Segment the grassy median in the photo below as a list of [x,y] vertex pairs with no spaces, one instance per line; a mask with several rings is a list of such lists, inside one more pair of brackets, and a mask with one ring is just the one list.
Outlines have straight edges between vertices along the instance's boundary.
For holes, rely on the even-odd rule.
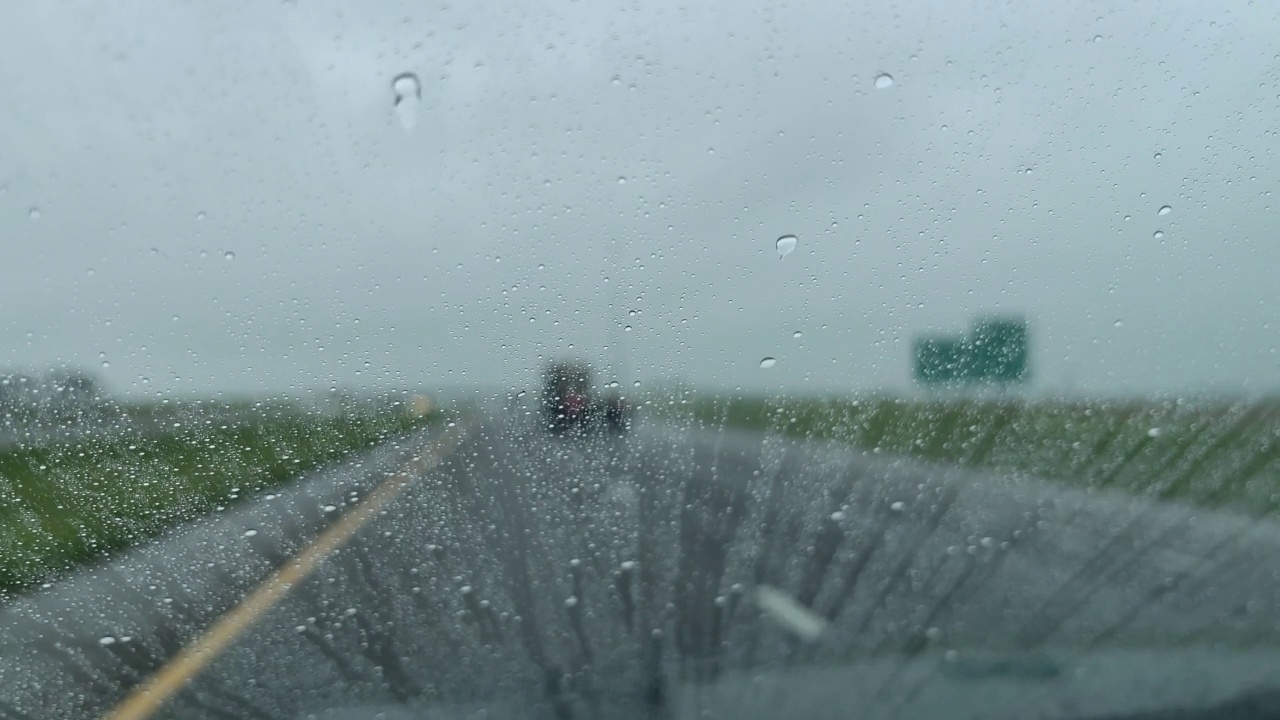
[[251,421],[188,423],[145,432],[123,432],[108,439],[88,439],[45,446],[0,450],[0,599],[121,548],[139,543],[181,522],[223,508],[294,480],[302,473],[366,449],[436,419],[431,416],[420,418],[393,412],[335,417],[278,411]]
[[1280,399],[1229,402],[1135,401],[989,401],[956,399],[929,401],[882,398],[820,400],[694,397],[677,402],[678,413],[706,425],[740,427],[841,442],[879,453],[1037,477],[1097,488],[1117,488],[1138,494],[1263,515],[1280,512]]

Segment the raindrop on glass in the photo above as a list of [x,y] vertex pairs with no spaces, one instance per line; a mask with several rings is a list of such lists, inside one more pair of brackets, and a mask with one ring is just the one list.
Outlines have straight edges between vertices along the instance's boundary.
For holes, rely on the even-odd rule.
[[792,336],[793,338],[798,339],[802,338],[802,332],[797,330],[793,332]]
[[1165,232],[1158,230],[1154,232],[1153,237],[1156,239],[1161,239],[1164,237],[1164,233]]
[[195,218],[198,221],[204,221],[207,216],[205,212],[201,211],[196,213]]
[[772,368],[776,364],[777,360],[772,357],[764,357],[760,362],[760,368],[765,369]]
[[256,536],[259,532],[255,529],[249,529],[244,532],[244,537],[250,538]]
[[392,87],[395,97],[395,110],[402,127],[408,131],[416,125],[418,108],[421,102],[421,85],[417,75],[409,71],[396,76],[392,82]]
[[789,254],[795,249],[797,242],[797,237],[794,235],[783,235],[776,240],[776,248],[779,254],[780,258],[782,258]]
[[1168,215],[1172,210],[1171,206],[1167,205],[1163,205],[1165,206],[1160,207],[1157,214],[1160,216]]
[[118,641],[115,637],[107,635],[109,636],[104,636],[99,639],[99,644],[103,646],[107,646],[115,644]]
[[888,73],[882,73],[876,76],[874,83],[876,89],[887,89],[893,87],[895,83],[894,79]]
[[29,215],[30,219],[35,220],[40,219],[42,213],[39,207],[31,207],[29,210]]
[[235,259],[235,254],[231,251],[227,251],[224,255],[224,260],[230,261]]

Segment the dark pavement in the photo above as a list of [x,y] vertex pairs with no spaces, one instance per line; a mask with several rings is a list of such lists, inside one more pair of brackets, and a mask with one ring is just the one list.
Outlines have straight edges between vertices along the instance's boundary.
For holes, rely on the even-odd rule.
[[[1269,682],[1280,651],[1280,530],[1271,524],[882,458],[830,445],[728,431],[641,424],[629,437],[548,438],[527,418],[504,416],[462,427],[463,441],[186,686],[158,716],[207,718],[486,717],[1068,717],[1133,712],[1165,705],[1204,707]],[[95,717],[116,703],[327,521],[429,442],[420,438],[278,498],[279,507],[250,507],[211,521],[0,611],[0,718]],[[760,586],[775,588],[821,630],[808,642],[786,611],[763,611],[754,598]]]

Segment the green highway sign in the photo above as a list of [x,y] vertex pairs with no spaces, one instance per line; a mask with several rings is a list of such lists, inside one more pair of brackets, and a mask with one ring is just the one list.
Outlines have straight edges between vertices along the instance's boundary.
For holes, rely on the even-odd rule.
[[978,321],[969,335],[937,336],[920,338],[915,341],[915,376],[917,381],[928,384],[994,383],[1012,383],[1024,380],[1028,373],[1028,333],[1025,318],[992,318]]

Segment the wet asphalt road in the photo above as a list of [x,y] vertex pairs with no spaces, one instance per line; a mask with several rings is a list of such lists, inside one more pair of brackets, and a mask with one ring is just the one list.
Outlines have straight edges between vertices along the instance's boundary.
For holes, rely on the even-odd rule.
[[[1275,525],[904,462],[828,445],[729,431],[641,424],[629,437],[551,438],[525,418],[504,416],[458,428],[462,442],[186,686],[158,716],[207,718],[386,717],[1060,717],[1133,711],[1165,704],[1202,706],[1271,682],[1280,644],[1280,532]],[[0,610],[0,718],[95,717],[122,698],[318,528],[428,444],[420,436],[274,500],[197,526],[121,561]],[[811,643],[756,606],[755,590],[770,585],[829,623]]]

